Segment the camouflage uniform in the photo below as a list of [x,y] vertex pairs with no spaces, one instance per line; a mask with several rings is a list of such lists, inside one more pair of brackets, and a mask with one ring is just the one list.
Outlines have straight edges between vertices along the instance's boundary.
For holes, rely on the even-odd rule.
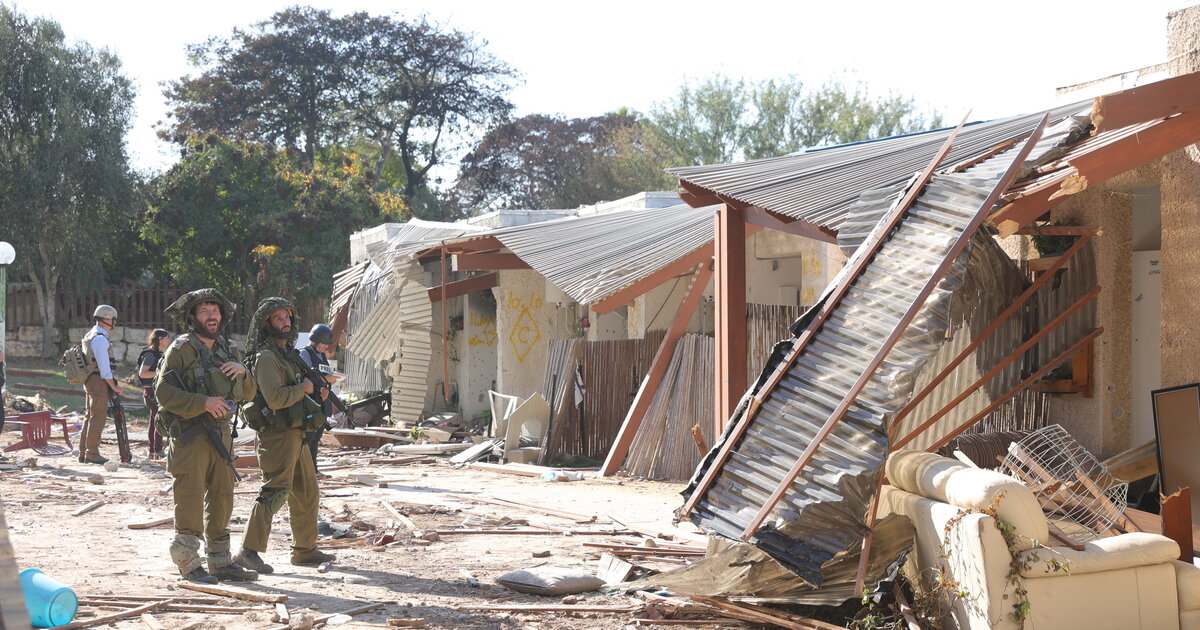
[[[267,298],[260,304],[251,321],[247,346],[254,353],[248,359],[258,390],[253,401],[243,406],[245,421],[258,432],[258,460],[262,473],[262,487],[251,512],[243,539],[243,550],[238,556],[238,563],[261,572],[271,572],[271,568],[256,555],[266,550],[274,516],[284,504],[288,505],[293,542],[291,560],[293,564],[310,564],[334,559],[316,549],[319,496],[315,472],[305,434],[323,424],[325,419],[320,405],[304,392],[301,370],[286,356],[295,355],[296,326],[294,305],[281,298]],[[290,336],[282,346],[264,331],[268,316],[281,308],[291,311],[293,321]]]
[[[202,434],[183,444],[180,438],[193,421],[206,417],[213,420],[228,452],[232,453],[231,424],[232,416],[213,417],[205,411],[206,398],[213,396],[238,402],[253,399],[255,385],[249,371],[231,380],[218,367],[228,361],[241,362],[239,352],[224,336],[218,335],[210,350],[195,333],[188,332],[177,337],[166,351],[154,382],[154,390],[160,409],[157,421],[160,432],[169,438],[168,471],[172,474],[175,506],[175,536],[170,546],[170,555],[184,577],[201,566],[198,550],[203,535],[210,570],[215,573],[231,564],[229,522],[233,505],[234,476],[230,465],[218,454],[208,437]],[[214,302],[221,306],[223,324],[233,312],[233,304],[215,289],[202,289],[184,295],[167,309],[168,313],[189,328],[188,314],[200,302]],[[175,373],[183,380],[184,389],[180,389]]]

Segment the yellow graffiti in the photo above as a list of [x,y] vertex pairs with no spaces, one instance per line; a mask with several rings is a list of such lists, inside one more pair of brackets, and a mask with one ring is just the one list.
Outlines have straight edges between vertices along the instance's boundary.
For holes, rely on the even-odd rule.
[[471,312],[470,319],[470,327],[478,331],[469,337],[468,344],[473,347],[482,345],[490,347],[494,347],[497,341],[496,323],[493,317]]
[[535,309],[540,309],[544,304],[542,297],[531,294],[527,302],[514,293],[509,292],[506,301],[506,305],[510,310]]
[[822,275],[824,272],[824,266],[822,260],[816,257],[807,257],[803,259],[803,273],[806,275]]
[[629,305],[627,312],[627,329],[630,331],[639,331],[641,324],[641,320],[642,310],[636,303]]
[[521,311],[508,338],[519,361],[524,362],[529,353],[540,339],[541,335],[540,327],[535,318],[530,314],[528,306]]
[[801,306],[808,306],[814,304],[815,300],[815,291],[812,287],[807,287],[802,290],[801,297]]

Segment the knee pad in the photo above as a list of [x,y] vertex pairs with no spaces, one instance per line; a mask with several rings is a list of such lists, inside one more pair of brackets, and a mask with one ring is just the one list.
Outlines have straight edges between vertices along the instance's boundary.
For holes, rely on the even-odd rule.
[[285,488],[264,488],[260,489],[260,493],[256,500],[259,503],[272,515],[276,514],[283,506],[286,502],[288,497],[288,490]]
[[201,564],[198,552],[200,547],[200,538],[190,535],[177,533],[171,543],[169,549],[172,560],[178,567],[182,575],[186,575]]

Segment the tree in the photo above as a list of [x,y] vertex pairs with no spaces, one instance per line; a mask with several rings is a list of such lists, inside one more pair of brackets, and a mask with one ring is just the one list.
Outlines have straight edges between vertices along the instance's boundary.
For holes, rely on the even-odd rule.
[[175,122],[163,135],[179,142],[209,131],[244,140],[267,142],[304,156],[307,167],[317,164],[325,147],[367,145],[377,179],[396,155],[401,178],[391,183],[409,205],[426,198],[429,171],[457,148],[454,142],[466,129],[505,118],[512,108],[506,97],[517,74],[487,51],[472,35],[431,23],[424,16],[410,21],[358,13],[335,18],[329,10],[295,7],[279,12],[247,31],[236,29],[229,38],[217,38],[188,49],[201,74],[170,83],[165,94],[173,105]]
[[674,99],[656,105],[649,116],[663,135],[660,140],[687,164],[710,164],[777,156],[817,146],[858,141],[930,129],[941,125],[941,116],[935,111],[925,117],[912,98],[892,93],[882,97],[873,97],[862,84],[849,87],[834,79],[813,91],[793,77],[752,82],[716,75],[694,86],[683,84]]
[[474,211],[504,208],[527,208],[531,209],[570,208],[620,196],[606,163],[617,151],[616,142],[623,132],[638,123],[632,115],[622,114],[570,119],[534,114],[499,125],[488,132],[475,147],[460,160],[460,168],[453,192],[460,207]]
[[240,299],[243,312],[251,312],[260,296],[281,295],[296,299],[323,298],[331,294],[333,273],[341,269],[349,257],[349,236],[354,232],[385,220],[404,220],[408,213],[396,195],[374,192],[371,172],[363,160],[347,153],[330,166],[320,163],[306,170],[298,160],[269,144],[224,139],[211,135],[187,143],[182,159],[157,182],[155,200],[142,233],[164,252],[165,274],[184,287],[212,286]]
[[127,224],[132,218],[133,183],[122,138],[129,125],[133,91],[130,81],[121,74],[119,60],[107,51],[94,49],[84,43],[66,45],[60,25],[49,20],[27,18],[0,4],[0,232],[20,249],[14,271],[32,278],[43,321],[42,355],[51,355],[51,333],[56,323],[56,301],[62,284],[84,284],[102,279],[101,260],[111,244],[113,227]]

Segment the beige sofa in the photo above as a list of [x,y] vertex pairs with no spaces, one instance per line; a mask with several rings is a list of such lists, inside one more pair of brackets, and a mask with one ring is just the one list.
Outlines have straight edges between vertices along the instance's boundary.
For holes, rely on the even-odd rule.
[[[911,518],[917,533],[917,547],[909,561],[908,571],[919,572],[927,587],[940,570],[946,578],[959,582],[965,596],[954,599],[946,628],[974,629],[1022,627],[1009,617],[1016,599],[1009,575],[1014,556],[992,516],[977,511],[993,505],[1000,520],[1015,526],[1015,558],[1021,565],[1019,582],[1031,604],[1023,626],[1027,630],[1175,630],[1200,630],[1200,568],[1178,561],[1179,546],[1169,538],[1150,533],[1130,533],[1086,543],[1082,552],[1058,545],[1049,535],[1047,522],[1033,493],[1020,482],[1000,473],[966,466],[957,461],[924,452],[898,451],[889,458],[886,469],[888,484],[881,493],[880,513],[901,513]],[[1052,569],[1049,560],[1057,560],[1068,566],[1067,571]],[[1034,540],[1046,547],[1037,549]]]

